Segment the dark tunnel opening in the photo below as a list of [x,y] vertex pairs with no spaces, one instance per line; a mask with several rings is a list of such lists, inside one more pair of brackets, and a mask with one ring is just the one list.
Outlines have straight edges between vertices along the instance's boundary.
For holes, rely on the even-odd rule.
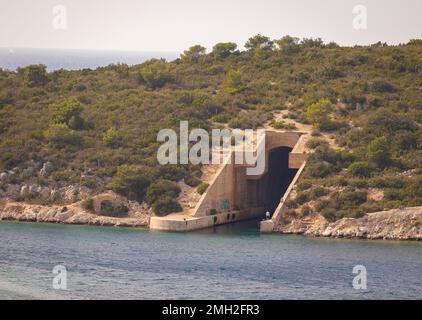
[[260,180],[248,180],[248,191],[249,205],[252,207],[263,207],[271,213],[273,213],[277,207],[280,201],[293,179],[298,169],[289,169],[289,154],[292,149],[288,147],[280,147],[270,150],[268,157],[268,171]]

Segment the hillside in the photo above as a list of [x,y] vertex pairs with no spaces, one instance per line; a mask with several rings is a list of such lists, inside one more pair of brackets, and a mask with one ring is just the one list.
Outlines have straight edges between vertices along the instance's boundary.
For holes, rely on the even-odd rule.
[[[277,40],[255,35],[245,46],[247,50],[239,52],[235,43],[218,43],[209,54],[201,45],[190,48],[175,61],[153,60],[134,66],[119,64],[93,70],[68,71],[60,70],[48,73],[43,65],[34,65],[19,69],[15,72],[0,70],[0,197],[37,204],[63,204],[84,200],[89,204],[89,197],[109,189],[139,202],[145,201],[160,215],[182,209],[176,199],[181,187],[175,183],[183,179],[187,185],[203,189],[201,167],[191,165],[159,166],[156,159],[158,130],[165,128],[178,128],[180,120],[188,120],[191,129],[200,127],[209,130],[214,127],[257,128],[268,124],[278,129],[295,130],[294,122],[313,126],[313,137],[307,145],[313,150],[296,196],[289,205],[291,217],[319,211],[329,222],[345,217],[361,217],[364,213],[409,206],[422,206],[422,40],[413,40],[397,47],[379,43],[370,46],[340,47],[334,43],[325,44],[319,39],[298,39],[287,36]],[[328,145],[327,137],[333,141]]]

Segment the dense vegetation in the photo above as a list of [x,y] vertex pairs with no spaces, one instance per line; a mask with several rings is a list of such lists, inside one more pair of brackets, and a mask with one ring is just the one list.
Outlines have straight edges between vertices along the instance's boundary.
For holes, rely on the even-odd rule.
[[[159,166],[156,159],[157,133],[162,128],[178,128],[179,120],[189,120],[190,128],[199,127],[206,129],[226,124],[240,128],[256,128],[271,120],[274,112],[289,109],[288,118],[313,125],[315,138],[309,144],[316,151],[311,158],[293,207],[301,207],[302,215],[316,209],[332,220],[345,216],[357,216],[365,212],[386,208],[415,205],[422,205],[422,40],[413,40],[404,45],[394,46],[378,43],[371,46],[340,47],[334,43],[325,44],[319,39],[299,39],[287,36],[275,41],[263,36],[254,36],[246,43],[247,51],[239,52],[235,43],[219,43],[209,53],[200,45],[188,49],[176,61],[152,60],[133,66],[118,64],[92,70],[46,72],[45,66],[34,65],[19,69],[15,72],[0,70],[0,172],[18,167],[22,171],[31,162],[50,162],[55,166],[51,175],[44,177],[22,175],[0,184],[3,189],[8,182],[18,184],[31,179],[45,185],[81,184],[98,191],[111,188],[131,199],[148,201],[159,214],[181,209],[174,199],[180,191],[174,183],[182,179],[193,187],[200,184],[201,168],[195,165]],[[318,137],[321,132],[330,132],[341,148],[334,150]],[[371,200],[366,193],[371,188],[383,189],[384,197],[381,201]],[[295,128],[275,121],[272,126],[288,129]]]

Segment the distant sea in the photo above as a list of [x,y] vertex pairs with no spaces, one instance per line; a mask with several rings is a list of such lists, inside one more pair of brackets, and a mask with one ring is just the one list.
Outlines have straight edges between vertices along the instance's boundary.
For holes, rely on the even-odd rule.
[[165,58],[168,62],[178,58],[179,53],[175,52],[149,52],[119,51],[68,50],[58,49],[28,49],[0,48],[0,68],[13,71],[20,67],[24,67],[31,64],[43,64],[47,66],[48,71],[52,71],[60,69],[74,70],[78,70],[86,68],[94,69],[98,67],[106,66],[110,64],[125,63],[129,65],[140,64],[147,60],[154,58]]

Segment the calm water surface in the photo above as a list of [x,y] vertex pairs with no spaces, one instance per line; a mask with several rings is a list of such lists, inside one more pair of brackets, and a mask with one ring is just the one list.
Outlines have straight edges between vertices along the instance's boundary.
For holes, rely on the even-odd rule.
[[[422,299],[422,243],[406,242],[318,239],[297,236],[261,235],[258,231],[258,222],[253,221],[187,234],[163,233],[137,229],[0,222],[0,299],[68,299],[226,299],[325,299],[348,298],[355,299],[394,298]],[[352,286],[353,276],[352,270],[355,265],[365,265],[368,273],[368,288],[363,291],[354,290]],[[67,291],[57,291],[52,289],[53,267],[60,264],[67,267]]]

